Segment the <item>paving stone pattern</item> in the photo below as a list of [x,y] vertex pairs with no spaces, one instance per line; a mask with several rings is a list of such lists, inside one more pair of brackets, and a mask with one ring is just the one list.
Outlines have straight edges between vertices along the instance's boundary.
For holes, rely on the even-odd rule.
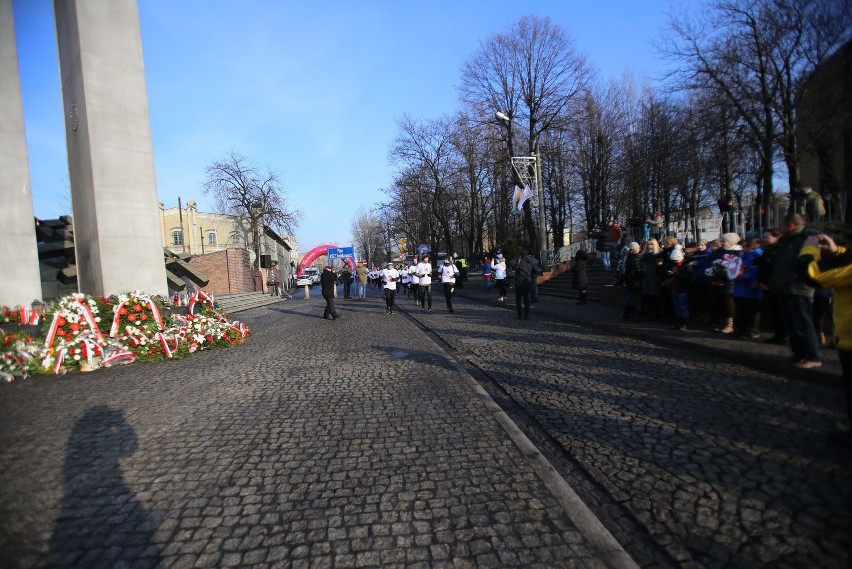
[[363,301],[338,301],[343,318],[334,322],[321,319],[321,299],[292,301],[239,314],[254,332],[245,346],[200,353],[181,361],[125,366],[59,378],[43,378],[0,386],[0,562],[9,567],[606,567],[594,548],[470,386],[456,364],[405,314],[386,315],[378,297]]
[[436,335],[455,356],[490,380],[530,420],[529,428],[542,432],[563,459],[562,473],[635,560],[646,567],[850,567],[852,549],[852,452],[829,437],[834,422],[845,416],[845,402],[838,386],[796,381],[763,372],[698,351],[658,344],[652,338],[636,339],[552,318],[547,298],[535,305],[531,320],[515,320],[513,304],[483,304],[456,299],[454,315],[442,309],[428,315],[412,309],[410,314]]

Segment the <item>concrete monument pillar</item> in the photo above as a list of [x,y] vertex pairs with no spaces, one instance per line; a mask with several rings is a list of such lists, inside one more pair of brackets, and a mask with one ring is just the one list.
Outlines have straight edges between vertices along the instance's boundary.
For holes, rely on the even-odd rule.
[[138,11],[136,0],[54,0],[56,19],[72,201],[78,283],[81,292],[104,295],[135,289],[151,293],[167,294],[167,284],[160,230],[157,195]]
[[2,237],[0,241],[0,265],[4,273],[0,283],[0,305],[17,306],[28,306],[35,300],[41,300],[42,295],[28,161],[12,5],[12,0],[0,0],[0,99],[3,103],[0,127],[0,188]]

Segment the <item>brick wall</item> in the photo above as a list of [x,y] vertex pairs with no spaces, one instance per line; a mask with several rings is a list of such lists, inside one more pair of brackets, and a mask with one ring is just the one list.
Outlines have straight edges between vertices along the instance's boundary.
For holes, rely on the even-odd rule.
[[204,290],[216,294],[222,294],[242,292],[250,292],[255,290],[255,281],[249,259],[249,251],[239,248],[230,248],[223,251],[201,255],[194,255],[189,262],[190,266],[202,272],[210,281]]

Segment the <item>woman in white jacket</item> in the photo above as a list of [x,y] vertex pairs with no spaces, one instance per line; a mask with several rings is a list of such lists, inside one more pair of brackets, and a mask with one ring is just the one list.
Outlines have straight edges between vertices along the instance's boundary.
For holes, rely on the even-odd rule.
[[506,267],[506,261],[502,254],[498,253],[495,259],[493,267],[494,277],[498,290],[499,298],[497,299],[504,302],[507,292],[507,283],[506,278],[507,274]]

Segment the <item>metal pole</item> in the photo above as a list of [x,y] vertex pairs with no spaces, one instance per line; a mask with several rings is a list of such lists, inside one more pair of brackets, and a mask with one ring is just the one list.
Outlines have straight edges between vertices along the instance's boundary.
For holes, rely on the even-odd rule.
[[542,270],[547,270],[547,250],[548,246],[547,239],[543,188],[542,187],[541,163],[538,142],[536,142],[535,149],[535,172],[537,196],[539,204],[539,238],[540,246],[539,257]]

